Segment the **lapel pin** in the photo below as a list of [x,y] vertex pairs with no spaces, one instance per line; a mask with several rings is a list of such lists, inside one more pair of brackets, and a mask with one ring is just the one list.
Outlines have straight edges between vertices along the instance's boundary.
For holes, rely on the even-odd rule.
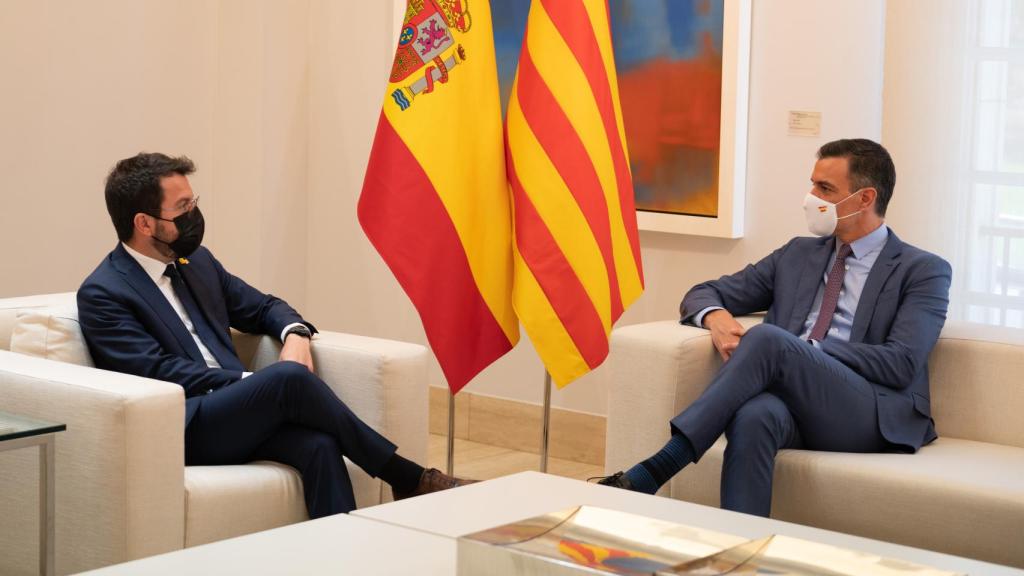
[[185,265],[189,264],[189,260],[187,258],[181,257],[178,260],[179,264],[184,265]]

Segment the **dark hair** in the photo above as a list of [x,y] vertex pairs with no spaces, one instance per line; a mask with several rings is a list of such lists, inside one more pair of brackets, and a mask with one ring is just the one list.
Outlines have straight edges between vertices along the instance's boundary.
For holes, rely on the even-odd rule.
[[125,242],[132,237],[134,229],[134,218],[137,213],[151,213],[159,212],[163,198],[163,193],[160,181],[164,177],[176,174],[185,176],[195,172],[195,166],[192,160],[185,156],[173,158],[161,153],[140,153],[135,156],[120,160],[107,176],[105,188],[105,198],[108,211],[120,241]]
[[878,143],[867,139],[842,139],[824,144],[817,152],[818,159],[829,158],[846,158],[848,162],[848,172],[852,190],[874,187],[877,192],[875,211],[879,216],[884,216],[895,186],[896,176],[894,164],[888,151]]

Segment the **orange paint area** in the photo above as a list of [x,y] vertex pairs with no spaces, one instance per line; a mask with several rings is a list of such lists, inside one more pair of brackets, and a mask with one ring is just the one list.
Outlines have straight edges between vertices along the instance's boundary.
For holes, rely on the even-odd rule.
[[653,60],[639,67],[620,72],[619,80],[623,117],[626,131],[638,209],[712,216],[717,216],[720,135],[722,60],[706,46],[703,57],[693,60],[670,61],[666,59]]

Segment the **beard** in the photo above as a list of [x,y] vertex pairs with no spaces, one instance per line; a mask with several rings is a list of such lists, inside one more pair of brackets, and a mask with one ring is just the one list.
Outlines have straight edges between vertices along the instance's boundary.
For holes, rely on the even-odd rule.
[[[153,248],[164,257],[173,260],[177,255],[166,242],[173,242],[177,237],[177,231],[176,226],[168,225],[164,221],[157,220],[155,239],[151,238],[150,242]],[[170,228],[170,234],[168,234],[168,228]]]

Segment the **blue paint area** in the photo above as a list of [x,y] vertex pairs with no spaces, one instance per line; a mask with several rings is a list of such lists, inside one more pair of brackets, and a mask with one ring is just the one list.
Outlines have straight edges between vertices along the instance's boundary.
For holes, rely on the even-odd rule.
[[[706,32],[711,34],[713,50],[720,55],[722,51],[722,35],[724,11],[724,0],[609,0],[612,33],[617,69],[622,73],[653,59],[685,60],[697,57],[701,52],[700,38]],[[531,0],[496,0],[491,6],[498,73],[501,90],[502,114],[506,113],[509,96],[515,76],[529,12]],[[706,14],[699,14],[699,5],[707,2],[708,10]]]
[[497,0],[491,4],[495,49],[501,94],[502,114],[504,118],[516,72],[530,7],[530,0]]
[[[712,50],[718,54],[722,52],[722,34],[724,11],[724,0],[610,0],[612,34],[618,71],[625,72],[654,59],[665,59],[672,61],[694,59],[702,54],[701,38],[707,32],[711,37]],[[706,3],[708,9],[705,14],[700,14],[699,6]]]

